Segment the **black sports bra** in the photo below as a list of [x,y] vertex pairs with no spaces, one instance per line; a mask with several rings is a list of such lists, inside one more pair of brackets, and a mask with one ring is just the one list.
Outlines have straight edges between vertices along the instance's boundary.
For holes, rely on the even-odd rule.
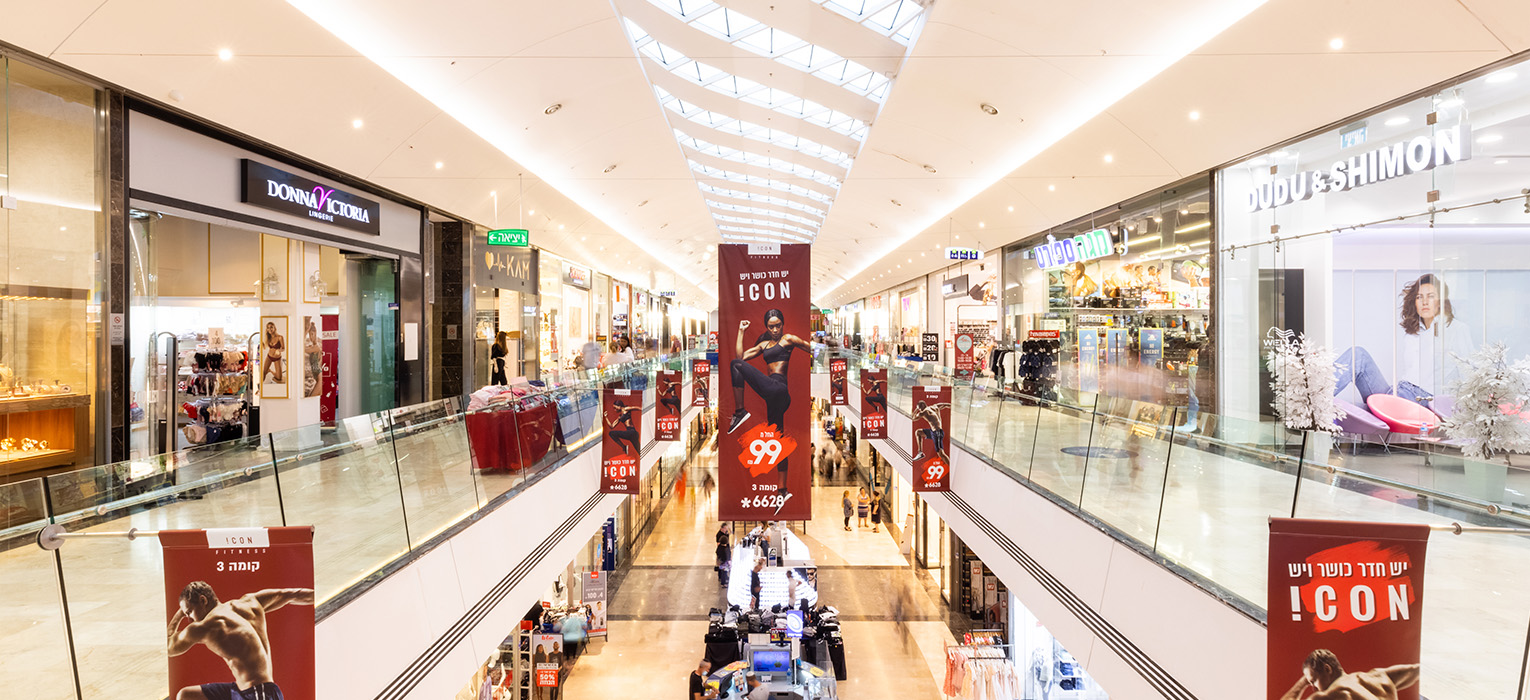
[[[792,346],[778,342],[765,349],[762,353],[762,357],[768,365],[773,365],[777,363],[786,363],[790,358],[792,351]],[[784,366],[780,372],[784,373],[786,368]]]
[[632,412],[624,410],[620,415],[617,421],[624,424],[628,430],[633,427],[632,422]]

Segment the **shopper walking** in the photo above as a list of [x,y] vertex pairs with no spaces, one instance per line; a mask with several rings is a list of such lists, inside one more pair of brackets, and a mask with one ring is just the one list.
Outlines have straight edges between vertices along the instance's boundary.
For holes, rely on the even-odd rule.
[[879,532],[879,525],[881,521],[881,497],[879,491],[874,490],[870,504],[870,517],[874,534]]
[[761,572],[765,566],[766,560],[763,557],[757,558],[751,572],[750,584],[751,610],[758,610],[760,607],[760,598],[762,591],[762,585]]
[[563,636],[565,652],[568,658],[573,659],[579,655],[582,644],[586,637],[587,624],[585,616],[582,612],[574,612],[565,617],[562,622],[560,630]]
[[717,690],[707,688],[707,677],[710,672],[711,665],[709,661],[703,659],[689,676],[689,690],[686,700],[711,700],[717,697]]
[[869,516],[870,506],[870,500],[864,487],[858,489],[857,515],[858,521],[857,528],[865,527]]
[[716,545],[715,552],[719,584],[724,587],[728,585],[731,562],[730,525],[726,522],[721,524],[715,536]]
[[851,518],[854,513],[854,503],[851,498],[851,494],[848,489],[843,491],[842,505],[844,520],[844,531],[850,531],[849,523]]

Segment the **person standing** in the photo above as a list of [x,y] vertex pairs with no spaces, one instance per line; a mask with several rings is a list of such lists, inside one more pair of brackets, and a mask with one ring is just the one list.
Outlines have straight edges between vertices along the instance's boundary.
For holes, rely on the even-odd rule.
[[715,553],[719,584],[724,587],[728,586],[729,575],[731,568],[731,551],[729,524],[725,522],[720,525],[715,537],[716,544]]
[[499,331],[496,337],[496,341],[491,348],[490,358],[491,362],[491,385],[500,386],[508,385],[507,365],[508,361],[508,344],[509,334],[505,331]]
[[872,496],[870,503],[870,517],[874,534],[879,532],[879,525],[881,521],[881,499],[879,491],[874,490]]
[[751,610],[756,610],[760,608],[760,598],[763,586],[762,584],[761,573],[766,563],[765,558],[757,558],[750,574],[750,582]]
[[854,513],[854,502],[852,501],[849,489],[843,491],[842,505],[844,520],[844,531],[850,531],[851,529],[849,525],[850,519]]
[[686,700],[711,700],[717,697],[718,693],[715,689],[707,689],[706,680],[710,672],[711,665],[709,661],[703,659],[689,676],[689,689]]
[[857,528],[865,527],[869,516],[870,506],[870,500],[864,487],[860,487],[858,492],[857,513],[858,523]]

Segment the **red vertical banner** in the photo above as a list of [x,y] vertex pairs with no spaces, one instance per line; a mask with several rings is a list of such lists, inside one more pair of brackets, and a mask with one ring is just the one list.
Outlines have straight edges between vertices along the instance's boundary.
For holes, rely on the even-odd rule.
[[[719,324],[720,416],[727,416],[726,436],[719,440],[719,519],[724,520],[807,520],[811,518],[810,461],[806,448],[811,436],[809,420],[812,350],[809,341],[810,246],[803,244],[727,244],[719,246]],[[800,442],[804,452],[793,460]]]
[[641,447],[642,407],[642,392],[628,389],[607,388],[602,391],[602,415],[603,425],[600,493],[636,493],[638,488]]
[[847,369],[848,363],[846,358],[834,357],[829,360],[831,406],[848,406],[847,385]]
[[863,370],[861,372],[861,439],[885,439],[887,435],[887,370]]
[[955,337],[955,351],[954,368],[956,376],[960,378],[969,379],[973,377],[975,368],[974,351],[974,339],[971,333],[958,333]]
[[1309,697],[1332,697],[1418,699],[1423,605],[1423,583],[1427,540],[1430,531],[1427,525],[1271,518],[1270,522],[1267,647],[1267,699],[1274,700]]
[[695,359],[692,363],[692,406],[707,407],[710,402],[710,362],[705,359]]
[[912,470],[914,478],[914,492],[950,491],[949,429],[951,425],[951,406],[952,388],[948,386],[914,386],[912,393],[912,444],[915,452],[912,462]]
[[682,373],[678,371],[658,371],[656,381],[656,441],[675,441],[679,439],[682,409],[681,393]]
[[170,698],[190,696],[212,698],[270,697],[291,700],[316,700],[315,670],[313,529],[307,526],[160,531],[159,538],[163,550]]
[[321,338],[322,360],[320,415],[321,422],[331,422],[336,420],[338,400],[338,356],[339,334],[339,315],[335,313],[321,314]]

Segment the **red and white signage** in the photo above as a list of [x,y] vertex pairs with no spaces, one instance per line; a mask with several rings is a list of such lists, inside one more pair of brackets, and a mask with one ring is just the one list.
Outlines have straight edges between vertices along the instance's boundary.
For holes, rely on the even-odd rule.
[[1056,330],[1032,330],[1028,332],[1028,339],[1060,339],[1060,331]]
[[660,371],[656,373],[656,441],[678,441],[680,432],[682,407],[681,394],[682,373],[677,371]]
[[1426,545],[1430,530],[1428,525],[1274,518],[1270,520],[1266,697],[1270,700],[1311,697],[1332,697],[1418,699]]
[[958,333],[955,337],[955,375],[960,378],[971,378],[974,374],[975,367],[974,350],[974,336],[969,333]]
[[602,413],[604,432],[602,438],[602,454],[600,484],[600,493],[636,493],[639,485],[639,471],[642,442],[641,438],[642,418],[642,393],[626,389],[604,389],[602,393]]
[[952,388],[948,386],[914,386],[912,393],[912,445],[915,453],[912,462],[915,492],[950,491],[950,475],[949,436]]
[[861,372],[861,437],[865,439],[885,439],[887,435],[887,370],[863,370]]
[[834,357],[829,360],[830,390],[831,405],[838,406],[848,405],[847,388],[847,370],[848,362],[846,358]]
[[710,400],[709,394],[711,366],[709,361],[705,359],[695,359],[692,363],[692,406],[705,407],[709,406]]

